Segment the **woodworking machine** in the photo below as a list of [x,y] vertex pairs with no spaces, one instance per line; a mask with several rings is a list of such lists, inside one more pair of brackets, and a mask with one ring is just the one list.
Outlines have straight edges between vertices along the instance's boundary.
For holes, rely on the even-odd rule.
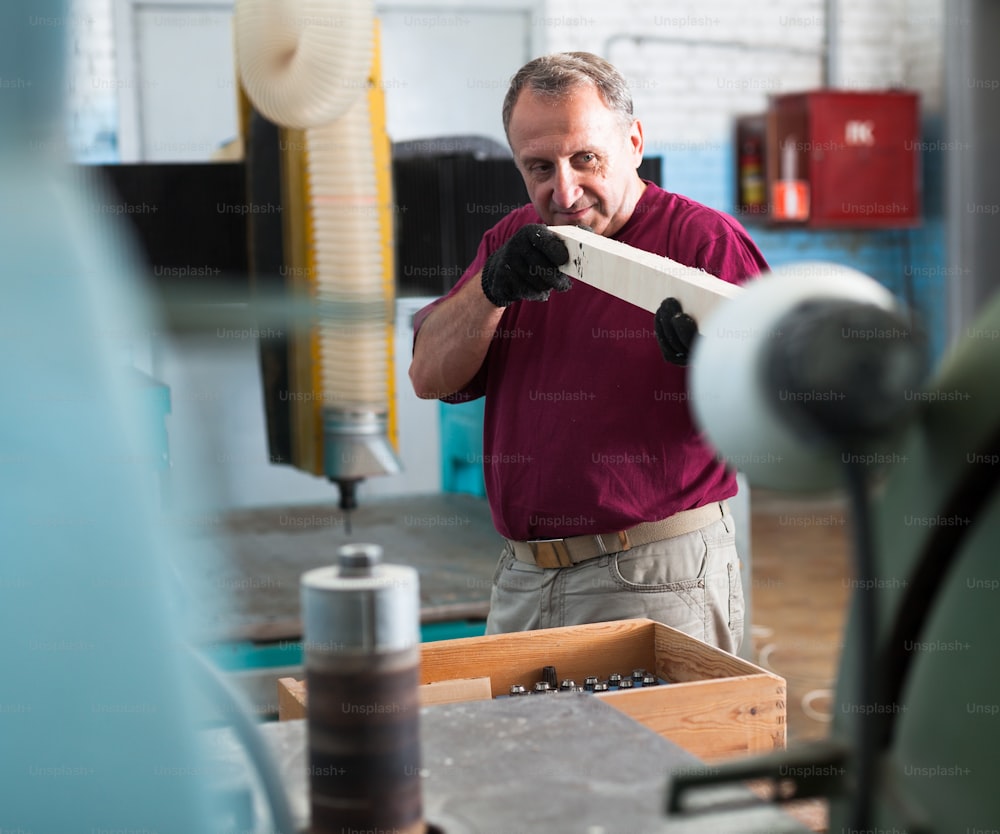
[[278,174],[256,164],[261,116],[278,129],[269,142],[279,145],[280,197],[283,209],[279,268],[292,295],[313,302],[313,322],[293,321],[288,348],[288,400],[290,404],[291,466],[332,480],[339,488],[341,509],[348,511],[356,506],[356,487],[363,478],[399,472],[393,403],[394,269],[391,170],[373,2],[299,4],[256,0],[242,0],[235,5],[235,40],[241,86],[243,134],[250,137],[250,190],[260,186],[254,181]]
[[674,782],[669,807],[679,812],[692,794],[724,781],[763,775],[774,780],[778,797],[824,796],[831,800],[830,831],[904,831],[914,833],[989,830],[1000,817],[993,762],[1000,740],[995,634],[1000,624],[1000,610],[992,596],[1000,584],[996,552],[1000,534],[1000,404],[993,390],[1000,359],[1000,298],[996,298],[928,380],[923,372],[923,341],[919,332],[876,283],[840,266],[813,264],[775,271],[700,322],[702,335],[693,349],[691,386],[695,411],[722,456],[742,468],[751,482],[793,492],[847,486],[854,543],[853,592],[829,741],[755,762],[743,762],[707,777],[683,778]]

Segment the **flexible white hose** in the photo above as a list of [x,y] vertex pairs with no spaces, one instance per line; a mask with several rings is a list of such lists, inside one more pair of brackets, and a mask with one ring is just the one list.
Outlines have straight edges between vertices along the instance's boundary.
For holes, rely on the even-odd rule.
[[370,0],[236,0],[235,21],[239,71],[246,93],[259,112],[281,126],[306,129],[306,161],[315,268],[314,297],[323,305],[317,326],[322,400],[328,406],[350,410],[387,412],[391,363],[392,283],[385,280],[391,271],[381,217],[385,208],[379,202],[369,83],[374,55],[374,2]]
[[[316,268],[315,292],[320,301],[335,303],[333,315],[320,318],[319,339],[323,402],[335,407],[386,412],[389,400],[390,339],[386,327],[392,316],[385,277],[391,265],[386,263],[381,217],[385,208],[379,201],[369,96],[364,96],[354,103],[335,123],[307,130],[307,160]],[[349,311],[349,319],[337,315],[336,310]]]
[[385,325],[379,322],[368,325],[368,332],[361,332],[362,328],[358,327],[345,334],[338,333],[336,327],[325,328],[321,333],[321,350],[323,402],[328,405],[348,410],[374,411],[381,414],[386,411],[389,396],[386,369],[389,360]]
[[329,123],[338,118],[365,92],[374,52],[374,0],[237,0],[234,11],[234,22],[238,71],[247,96],[260,113],[280,126],[303,129]]

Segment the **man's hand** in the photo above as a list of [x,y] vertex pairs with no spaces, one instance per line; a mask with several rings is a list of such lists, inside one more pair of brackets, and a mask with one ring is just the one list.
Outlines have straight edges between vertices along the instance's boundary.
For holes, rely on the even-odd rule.
[[667,362],[681,366],[687,365],[690,352],[698,333],[697,324],[692,317],[685,313],[677,299],[668,296],[660,305],[655,315],[655,332],[662,353]]
[[559,267],[565,264],[569,259],[568,249],[563,241],[542,224],[530,224],[520,229],[499,249],[488,258],[482,270],[482,289],[487,299],[497,307],[504,307],[518,300],[546,301],[553,289],[562,293],[571,287],[571,279],[559,271]]

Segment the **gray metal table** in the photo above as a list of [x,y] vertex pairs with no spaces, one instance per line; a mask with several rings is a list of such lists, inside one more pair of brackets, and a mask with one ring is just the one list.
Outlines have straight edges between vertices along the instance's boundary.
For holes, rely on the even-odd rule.
[[[727,788],[713,794],[714,802],[747,801],[755,804],[737,811],[706,810],[695,815],[667,818],[663,811],[670,770],[704,771],[707,765],[598,699],[585,695],[563,695],[484,701],[428,707],[421,711],[424,818],[445,834],[487,834],[544,831],[549,834],[611,834],[617,832],[692,834],[802,834],[809,830],[773,806],[761,803],[745,788]],[[306,830],[309,815],[305,721],[292,721],[261,725],[267,741],[277,757],[300,830]],[[229,766],[246,760],[229,731],[212,731],[214,757]],[[258,814],[258,831],[267,822]]]
[[208,595],[202,608],[210,618],[197,629],[209,641],[271,641],[300,639],[299,578],[308,569],[334,564],[337,546],[350,542],[375,542],[383,547],[385,561],[414,566],[419,573],[423,622],[486,618],[493,574],[502,546],[484,499],[462,494],[433,494],[371,499],[352,512],[352,534],[345,533],[342,514],[334,504],[235,510],[218,517],[205,532],[191,537],[215,552],[203,558],[187,558],[181,567],[196,592]]

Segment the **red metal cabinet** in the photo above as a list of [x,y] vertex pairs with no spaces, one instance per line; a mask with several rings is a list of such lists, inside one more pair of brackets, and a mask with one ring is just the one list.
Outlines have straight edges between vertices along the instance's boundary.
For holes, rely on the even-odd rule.
[[914,226],[920,222],[921,210],[919,99],[916,93],[905,91],[867,92],[826,89],[772,97],[766,119],[766,146],[769,220],[776,222],[794,222],[813,228],[847,227],[854,228],[885,228]]

